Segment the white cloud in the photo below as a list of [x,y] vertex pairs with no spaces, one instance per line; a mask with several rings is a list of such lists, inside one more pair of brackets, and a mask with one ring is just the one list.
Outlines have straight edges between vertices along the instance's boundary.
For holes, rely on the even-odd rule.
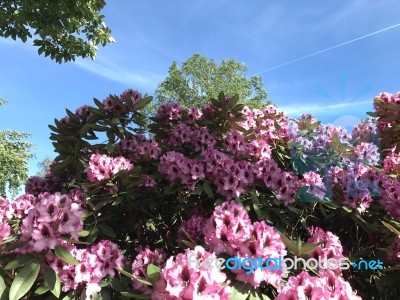
[[364,106],[369,105],[371,104],[371,100],[366,100],[364,101],[355,102],[347,103],[342,103],[331,105],[324,106],[316,104],[295,105],[283,106],[279,107],[279,109],[287,114],[298,115],[305,113],[309,113],[326,112],[329,114],[329,112],[336,113],[338,109],[342,109],[349,108],[357,106]]
[[76,65],[93,73],[97,75],[111,80],[125,85],[129,87],[135,87],[139,86],[141,88],[147,89],[152,92],[154,91],[158,84],[163,78],[163,77],[153,73],[144,71],[139,73],[128,71],[123,68],[105,60],[105,59],[93,61],[79,59],[75,61]]

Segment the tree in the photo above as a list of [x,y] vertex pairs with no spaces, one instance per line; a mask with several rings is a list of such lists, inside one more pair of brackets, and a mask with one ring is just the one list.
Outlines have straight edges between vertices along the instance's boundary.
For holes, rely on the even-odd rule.
[[184,62],[180,69],[175,60],[169,69],[169,75],[164,81],[160,83],[155,93],[158,102],[155,106],[163,104],[170,101],[179,102],[185,107],[194,106],[201,106],[212,98],[217,98],[222,90],[228,97],[238,93],[240,100],[245,101],[248,106],[252,108],[259,108],[264,106],[271,101],[266,102],[267,94],[262,85],[262,78],[258,76],[252,76],[250,79],[246,78],[247,67],[234,59],[223,60],[219,66],[213,59],[209,59],[199,54],[195,54]]
[[[33,146],[33,144],[24,140],[30,136],[28,133],[22,133],[15,130],[2,130],[0,133],[0,195],[6,196],[7,191],[11,193],[12,196],[16,195],[21,185],[25,182],[28,177],[28,160],[34,156],[29,152]],[[0,98],[0,106],[6,102]]]
[[73,60],[77,57],[84,58],[90,56],[93,60],[97,50],[96,46],[100,44],[104,46],[115,41],[110,35],[111,31],[105,24],[103,20],[104,16],[100,14],[100,10],[105,6],[105,0],[70,0],[66,1],[60,0],[38,0],[34,1],[28,0],[5,0],[0,2],[0,37],[12,37],[14,40],[19,39],[25,42],[30,38],[36,37],[33,41],[34,46],[39,47],[38,53],[50,57],[59,63]]
[[50,165],[55,161],[48,156],[41,161],[37,163],[38,171],[36,176],[44,177],[49,170],[50,170]]

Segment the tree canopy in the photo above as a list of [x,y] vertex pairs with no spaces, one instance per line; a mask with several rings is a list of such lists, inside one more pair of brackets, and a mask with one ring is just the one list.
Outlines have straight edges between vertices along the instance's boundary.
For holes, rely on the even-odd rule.
[[104,46],[115,41],[111,36],[111,31],[104,22],[104,16],[100,14],[101,9],[105,6],[105,0],[54,0],[50,1],[46,0],[5,0],[0,2],[0,37],[12,37],[14,40],[19,39],[25,42],[30,38],[34,38],[33,45],[38,47],[38,53],[47,56],[59,63],[75,60],[76,57],[89,57],[94,58],[99,44]]
[[155,93],[159,105],[163,104],[170,101],[179,102],[185,107],[194,106],[198,107],[203,105],[211,98],[217,98],[222,90],[227,96],[239,95],[239,99],[243,101],[251,108],[259,108],[267,105],[267,93],[263,87],[262,78],[258,76],[253,76],[249,79],[246,77],[247,67],[234,59],[223,60],[219,66],[213,59],[209,59],[199,54],[194,54],[179,67],[175,60],[169,69],[169,73],[166,79],[160,83]]
[[36,176],[45,177],[46,174],[50,169],[51,164],[54,163],[54,160],[47,156],[42,160],[37,163],[38,171],[36,175]]
[[[29,134],[20,132],[15,130],[2,130],[0,133],[0,196],[6,196],[7,191],[14,195],[18,192],[19,187],[28,179],[28,160],[33,157],[30,151],[34,144],[24,140],[30,136]],[[6,102],[0,98],[0,106]]]

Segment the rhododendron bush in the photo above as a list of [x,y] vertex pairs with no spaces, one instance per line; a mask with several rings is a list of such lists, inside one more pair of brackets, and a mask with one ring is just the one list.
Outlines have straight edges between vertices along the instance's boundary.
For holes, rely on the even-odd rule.
[[[237,97],[228,98],[222,93],[202,108],[183,108],[179,103],[169,103],[160,107],[149,123],[142,112],[152,97],[143,97],[137,91],[127,90],[120,96],[109,96],[102,102],[95,99],[93,106],[84,105],[51,125],[51,139],[58,156],[45,177],[32,177],[26,182],[25,194],[14,200],[0,199],[0,299],[7,299],[244,299],[394,299],[400,295],[400,156],[397,146],[400,123],[400,94],[381,93],[374,100],[376,111],[349,132],[342,128],[322,124],[307,113],[297,119],[290,118],[271,105],[261,110],[252,110],[240,103]],[[191,264],[191,257],[204,261],[234,257],[244,259],[295,258],[323,260],[348,258],[353,265],[346,269],[327,269],[320,265],[273,268],[260,267],[248,272],[243,268],[216,268]],[[368,261],[380,259],[384,268],[354,267],[361,260]]]

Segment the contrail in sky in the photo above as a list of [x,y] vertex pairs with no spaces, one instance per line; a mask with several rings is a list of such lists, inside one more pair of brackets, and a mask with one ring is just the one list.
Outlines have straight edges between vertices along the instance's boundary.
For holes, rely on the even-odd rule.
[[393,29],[400,26],[400,23],[393,25],[382,29],[362,36],[330,47],[307,55],[287,62],[268,69],[263,70],[254,74],[255,75],[260,75],[260,74],[268,72],[291,64],[311,57],[340,47],[366,38],[372,36],[376,35],[383,32]]

